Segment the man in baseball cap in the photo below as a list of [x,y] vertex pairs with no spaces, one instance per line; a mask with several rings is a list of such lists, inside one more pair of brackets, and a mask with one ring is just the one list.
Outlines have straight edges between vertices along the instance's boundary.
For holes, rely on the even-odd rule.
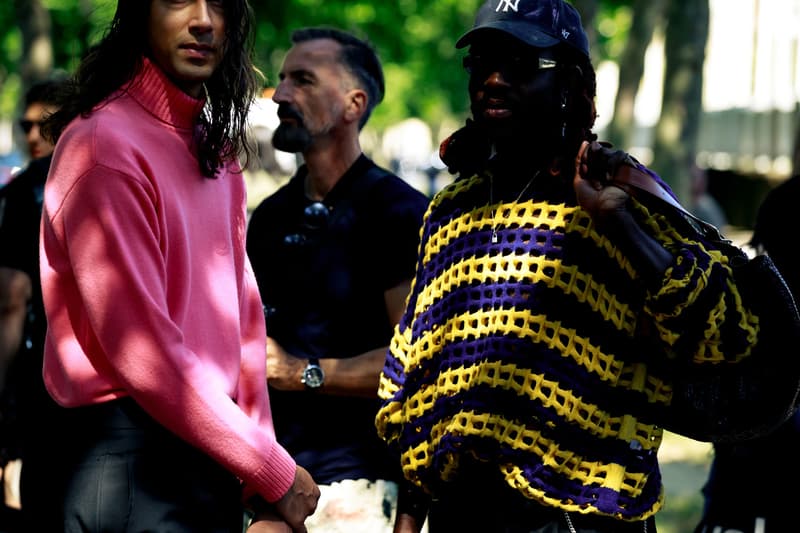
[[561,42],[568,44],[583,53],[586,57],[590,57],[588,40],[582,25],[580,15],[572,5],[561,0],[487,0],[478,11],[473,28],[461,37],[456,44],[457,49],[470,45],[474,37],[488,29],[503,31],[531,46],[541,48],[553,46]]
[[[594,132],[596,77],[579,14],[562,0],[487,0],[478,11],[474,25],[455,45],[464,49],[472,118],[441,145],[440,156],[457,178],[431,200],[420,231],[419,260],[403,316],[394,331],[379,383],[381,406],[375,419],[378,433],[399,457],[405,481],[400,488],[395,533],[418,533],[426,520],[429,533],[471,532],[536,533],[656,533],[655,514],[662,508],[664,491],[657,454],[664,432],[655,413],[670,408],[669,383],[679,369],[669,365],[704,358],[711,342],[722,360],[733,360],[751,348],[742,332],[719,324],[747,324],[749,315],[720,253],[681,235],[681,226],[662,214],[656,223],[648,208],[608,180],[620,165],[670,192],[663,180],[628,156],[598,142]],[[668,357],[675,338],[697,340],[676,358]],[[643,326],[656,333],[642,341]],[[722,309],[707,302],[731,302]]]

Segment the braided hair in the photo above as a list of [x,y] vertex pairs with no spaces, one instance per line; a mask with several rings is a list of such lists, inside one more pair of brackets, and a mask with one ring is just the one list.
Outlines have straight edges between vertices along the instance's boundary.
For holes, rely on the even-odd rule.
[[596,73],[589,58],[571,46],[561,45],[557,47],[558,73],[558,88],[561,92],[562,120],[560,151],[558,155],[562,172],[571,177],[574,171],[574,162],[583,141],[591,142],[597,140],[597,135],[592,131],[597,117],[595,99],[597,90]]

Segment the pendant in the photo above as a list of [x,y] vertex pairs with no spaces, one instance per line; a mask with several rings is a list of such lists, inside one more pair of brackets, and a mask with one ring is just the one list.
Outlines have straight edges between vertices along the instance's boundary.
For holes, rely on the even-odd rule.
[[498,238],[497,231],[494,227],[492,230],[491,241],[492,243],[496,243],[498,242]]

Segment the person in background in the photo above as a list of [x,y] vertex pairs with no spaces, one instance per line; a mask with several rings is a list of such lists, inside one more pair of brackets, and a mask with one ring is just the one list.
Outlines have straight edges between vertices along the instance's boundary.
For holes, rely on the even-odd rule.
[[635,197],[610,181],[624,165],[675,195],[661,179],[628,155],[595,140],[596,78],[579,12],[563,0],[487,0],[478,10],[474,26],[456,42],[456,48],[468,48],[465,59],[472,118],[440,146],[442,159],[458,177],[435,196],[425,216],[416,273],[404,315],[394,333],[380,380],[381,409],[375,421],[378,432],[400,457],[406,484],[401,488],[396,533],[416,532],[426,515],[431,533],[458,531],[501,531],[505,533],[655,533],[655,516],[665,501],[657,454],[663,435],[657,415],[669,406],[671,369],[684,362],[666,356],[679,337],[681,356],[703,364],[713,355],[727,360],[745,356],[750,348],[749,338],[737,328],[719,328],[722,323],[740,324],[754,334],[755,317],[743,307],[731,271],[707,243],[682,237],[673,217],[658,211],[655,197]]
[[45,190],[41,240],[41,283],[48,328],[45,340],[43,374],[48,393],[69,411],[70,431],[59,437],[58,450],[70,471],[60,516],[65,532],[136,531],[241,533],[246,507],[257,513],[252,531],[305,532],[304,521],[314,510],[320,492],[310,475],[276,442],[271,417],[265,370],[266,331],[260,297],[245,250],[246,190],[238,155],[249,158],[246,117],[257,88],[256,71],[251,61],[253,17],[246,0],[118,0],[113,20],[101,41],[81,61],[62,106],[43,124],[44,132],[57,141]]
[[0,301],[4,302],[0,317],[0,360],[7,371],[0,370],[0,453],[4,460],[15,459],[21,463],[19,486],[12,491],[19,494],[26,525],[24,529],[54,531],[62,526],[57,521],[47,522],[54,516],[53,509],[61,505],[57,482],[62,462],[52,448],[66,429],[61,422],[60,409],[46,392],[41,375],[44,339],[46,327],[39,277],[39,231],[45,182],[50,165],[53,143],[43,137],[39,127],[42,121],[59,108],[66,82],[59,78],[37,82],[25,93],[23,118],[20,123],[28,142],[30,162],[11,182],[0,190]]
[[728,220],[724,210],[718,201],[708,190],[708,173],[706,169],[702,168],[696,164],[690,165],[690,183],[691,201],[690,212],[699,218],[709,223],[722,230],[728,225]]
[[[8,221],[13,219],[12,211],[28,213],[29,201],[22,205],[10,200],[22,190],[26,196],[31,189],[41,192],[49,165],[49,159],[32,165],[35,160],[51,156],[54,147],[53,143],[43,137],[39,126],[43,120],[58,108],[59,80],[45,80],[32,85],[25,93],[20,127],[25,135],[30,166],[13,176],[26,176],[26,183],[11,189],[6,186],[0,188],[0,222],[3,226],[3,239],[18,238],[26,242],[28,247],[38,246],[38,239],[28,243],[29,234],[20,226],[18,234],[12,234]],[[22,335],[28,301],[34,296],[32,270],[29,264],[33,256],[14,252],[3,240],[0,257],[0,391],[3,390],[5,372],[22,340]],[[39,193],[35,199],[35,211],[41,213]],[[13,261],[26,261],[25,268],[15,268]]]
[[48,80],[34,84],[27,92],[24,99],[24,111],[19,123],[26,139],[28,155],[31,160],[37,159],[52,154],[54,147],[52,140],[43,135],[40,126],[46,118],[59,108],[58,95],[60,80]]
[[[56,90],[61,80],[56,78],[36,82],[25,92],[23,104],[23,113],[18,122],[26,141],[25,161],[27,162],[44,157],[52,153],[54,147],[51,141],[42,135],[40,126],[45,118],[58,108]],[[9,176],[0,175],[0,188],[11,181],[19,172],[19,167],[8,167]],[[4,171],[1,167],[0,171]]]
[[247,248],[267,312],[267,370],[277,439],[320,485],[321,495],[317,511],[306,523],[310,532],[392,532],[399,472],[385,445],[376,437],[373,420],[379,405],[377,395],[378,379],[391,333],[402,312],[414,268],[422,218],[429,198],[364,155],[358,134],[384,96],[384,79],[379,58],[368,42],[336,28],[317,27],[295,30],[273,97],[281,123],[271,138],[277,150],[302,154],[304,163],[288,183],[260,203],[252,214],[247,233]]
[[[702,491],[704,498],[703,515],[694,533],[712,533],[734,531],[745,533],[764,533],[797,531],[797,514],[795,509],[776,494],[777,487],[783,487],[788,480],[800,479],[800,461],[794,460],[800,445],[800,411],[776,430],[766,436],[735,443],[718,443],[714,445],[714,454],[708,477]],[[794,175],[768,192],[758,209],[750,244],[756,252],[768,254],[785,279],[796,301],[800,301],[800,259],[797,254],[794,212],[800,199],[800,175]]]

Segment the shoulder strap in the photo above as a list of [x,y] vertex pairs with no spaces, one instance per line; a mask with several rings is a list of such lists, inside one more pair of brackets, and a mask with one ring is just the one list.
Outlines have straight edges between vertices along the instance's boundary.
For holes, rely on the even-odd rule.
[[627,164],[622,164],[617,170],[611,181],[618,185],[631,194],[635,193],[629,189],[634,188],[649,193],[679,211],[698,231],[715,240],[729,242],[714,225],[699,218],[690,212],[670,194],[654,179],[649,175],[637,168]]
[[691,213],[687,211],[684,207],[657,182],[652,177],[638,169],[627,164],[622,164],[618,169],[611,182],[618,182],[625,185],[646,191],[672,206],[690,217],[695,218]]

